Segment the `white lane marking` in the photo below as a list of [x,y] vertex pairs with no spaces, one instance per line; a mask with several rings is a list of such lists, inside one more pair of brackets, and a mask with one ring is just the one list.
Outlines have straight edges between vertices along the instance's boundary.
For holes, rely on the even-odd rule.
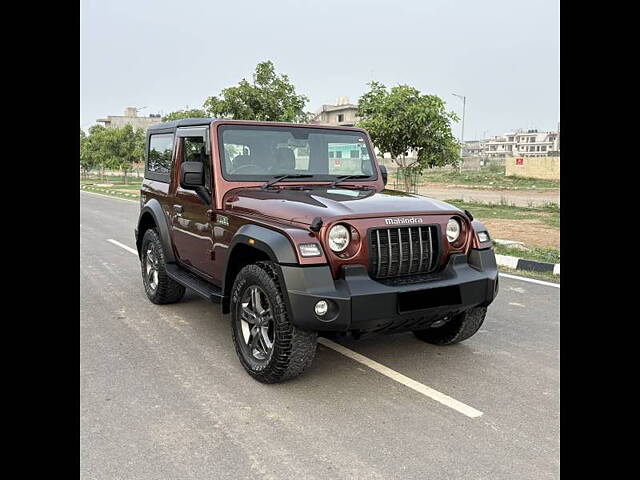
[[543,281],[535,279],[527,278],[519,276],[503,273],[499,273],[500,276],[503,277],[520,280],[527,282],[558,288],[560,288],[560,284],[559,283],[555,283]]
[[554,265],[553,274],[556,275],[560,275],[560,264],[556,264]]
[[80,190],[81,193],[98,196],[106,198],[114,199],[128,202],[132,202],[139,203],[138,200],[134,200],[106,195],[94,192],[92,192],[84,190]]
[[107,239],[107,241],[136,255],[137,256],[138,256],[138,252],[136,250],[113,239]]
[[525,308],[525,305],[515,302],[510,302],[509,305]]
[[483,413],[451,397],[406,376],[396,371],[330,340],[323,337],[319,337],[318,342],[325,346],[334,350],[341,354],[354,360],[426,396],[471,418],[475,418],[480,417]]

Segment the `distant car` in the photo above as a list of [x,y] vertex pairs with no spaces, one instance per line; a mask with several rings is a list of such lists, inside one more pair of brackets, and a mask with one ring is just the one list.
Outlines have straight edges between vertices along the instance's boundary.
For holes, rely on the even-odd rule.
[[222,304],[223,313],[231,313],[232,333],[238,357],[248,373],[260,382],[273,383],[296,377],[310,365],[314,357],[318,332],[340,332],[358,337],[368,333],[413,331],[419,339],[438,345],[453,344],[471,337],[480,327],[498,290],[498,273],[491,241],[486,228],[469,214],[449,204],[418,195],[385,189],[387,177],[385,166],[378,165],[368,133],[359,128],[207,119],[187,119],[153,125],[148,129],[145,176],[141,189],[139,221],[135,233],[145,291],[152,303],[165,304],[180,301],[187,287],[205,298]]

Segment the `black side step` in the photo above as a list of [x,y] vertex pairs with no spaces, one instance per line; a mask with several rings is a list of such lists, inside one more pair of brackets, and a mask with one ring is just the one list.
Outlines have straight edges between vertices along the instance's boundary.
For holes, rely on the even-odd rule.
[[200,278],[186,269],[175,263],[166,264],[166,271],[168,276],[185,287],[189,288],[204,298],[213,302],[218,303],[222,300],[223,296],[222,290],[214,285]]

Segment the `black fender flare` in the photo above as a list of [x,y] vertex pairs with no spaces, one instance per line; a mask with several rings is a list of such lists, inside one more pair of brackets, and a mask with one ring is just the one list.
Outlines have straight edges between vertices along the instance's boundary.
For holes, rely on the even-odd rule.
[[139,255],[140,251],[143,235],[140,231],[140,224],[142,219],[145,214],[150,214],[153,219],[158,231],[163,248],[165,259],[167,263],[175,263],[175,259],[169,226],[169,223],[160,203],[157,199],[150,199],[141,209],[138,220],[137,227],[137,247]]
[[232,257],[234,249],[238,244],[243,244],[256,249],[266,254],[270,260],[279,265],[297,265],[299,262],[291,241],[284,234],[268,228],[252,224],[246,224],[239,228],[230,242],[225,260],[223,272],[225,272],[223,290],[225,292],[227,278],[226,274],[229,262]]

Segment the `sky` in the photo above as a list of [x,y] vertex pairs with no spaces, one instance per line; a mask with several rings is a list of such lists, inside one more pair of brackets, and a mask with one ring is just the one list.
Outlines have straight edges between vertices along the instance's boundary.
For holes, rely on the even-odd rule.
[[[389,87],[406,83],[425,93],[441,96],[449,108],[462,116],[462,100],[451,94],[466,95],[465,140],[502,134],[515,128],[555,130],[559,120],[559,0],[232,0],[171,0],[81,0],[80,59],[80,126],[87,128],[106,115],[122,115],[126,106],[141,107],[140,115],[201,107],[205,99],[246,78],[250,82],[256,63],[272,59],[278,73],[286,73],[298,91],[311,99],[305,109],[312,112],[344,95],[354,104],[367,89],[367,83],[376,79]],[[460,138],[461,124],[453,125],[454,134]]]

